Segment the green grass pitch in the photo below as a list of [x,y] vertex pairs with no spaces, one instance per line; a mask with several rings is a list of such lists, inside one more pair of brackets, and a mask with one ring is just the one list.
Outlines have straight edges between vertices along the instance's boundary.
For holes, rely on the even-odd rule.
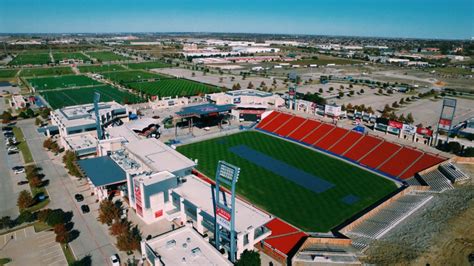
[[58,62],[64,60],[68,60],[72,59],[77,60],[90,61],[90,59],[86,56],[83,54],[79,52],[56,52],[58,53],[53,53],[53,57],[56,62]]
[[128,71],[122,71],[108,72],[102,73],[103,76],[108,79],[115,82],[122,84],[128,83],[136,81],[156,79],[159,79],[170,78],[166,76],[139,70],[130,70]]
[[114,61],[118,61],[129,60],[130,58],[120,55],[110,51],[98,51],[96,52],[87,52],[88,55],[93,58],[101,62]]
[[167,63],[159,61],[154,61],[152,62],[147,62],[137,63],[127,64],[127,68],[128,67],[131,69],[145,69],[145,70],[157,68],[163,68],[170,67],[171,65]]
[[[177,150],[189,158],[198,159],[198,169],[209,177],[214,179],[217,164],[219,160],[224,160],[241,168],[240,176],[237,185],[237,192],[248,200],[275,215],[306,231],[317,232],[326,232],[396,189],[395,183],[377,175],[343,161],[285,140],[254,131],[249,131],[236,134],[186,145],[177,147]],[[229,151],[230,147],[242,144],[336,185],[323,193],[316,193],[268,170],[255,163],[242,158]],[[357,196],[359,200],[351,205],[342,202],[341,198],[350,194]]]
[[54,109],[62,108],[62,107],[82,104],[93,103],[93,98],[94,92],[99,92],[101,95],[101,101],[106,102],[115,100],[117,102],[122,104],[143,102],[142,98],[136,95],[132,94],[128,92],[122,91],[114,87],[107,85],[100,86],[72,89],[56,90],[45,91],[41,91],[40,94],[50,105]]
[[79,66],[78,69],[79,69],[81,73],[95,73],[110,72],[120,70],[125,70],[125,69],[122,65],[116,64],[108,64],[106,65],[87,65]]
[[21,53],[23,54],[19,54],[8,64],[11,65],[40,65],[47,64],[51,63],[51,59],[49,54],[47,53]]
[[101,85],[101,83],[86,76],[78,75],[67,75],[63,76],[51,77],[31,78],[26,80],[38,91],[47,90],[52,90],[64,88],[77,87],[89,86],[96,85]]
[[7,69],[3,70],[0,70],[0,78],[6,79],[15,77],[15,76],[19,70],[17,69]]
[[22,69],[22,70],[20,74],[21,77],[27,77],[44,76],[65,75],[74,73],[70,67],[55,67],[49,68],[51,67],[47,68],[42,68]]
[[155,95],[160,97],[177,96],[195,96],[195,95],[211,93],[221,91],[218,87],[211,86],[196,82],[183,79],[167,79],[153,82],[131,83],[127,85],[136,90],[140,91],[149,95]]

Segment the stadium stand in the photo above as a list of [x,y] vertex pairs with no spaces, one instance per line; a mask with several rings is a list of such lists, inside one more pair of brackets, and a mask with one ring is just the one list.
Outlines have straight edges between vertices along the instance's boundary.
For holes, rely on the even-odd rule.
[[321,123],[317,121],[311,120],[306,120],[298,129],[292,132],[288,135],[288,139],[289,138],[296,141],[301,141],[301,139],[302,139],[321,125]]
[[403,147],[398,153],[378,168],[381,171],[387,173],[395,177],[399,176],[401,172],[415,162],[424,154],[420,151],[405,147]]
[[299,129],[299,127],[307,120],[305,119],[297,116],[293,116],[285,125],[281,127],[277,130],[274,133],[279,135],[283,137],[285,137],[287,136],[292,132]]
[[425,194],[408,194],[395,200],[388,206],[353,228],[345,234],[353,240],[352,245],[359,249],[363,249],[376,239],[378,239],[384,235],[410,215],[429,201],[433,196]]
[[337,142],[344,136],[349,133],[349,131],[343,128],[336,127],[335,129],[328,134],[323,138],[314,144],[316,146],[320,148],[325,150],[329,150],[330,147]]
[[354,131],[350,131],[347,135],[343,137],[340,141],[334,144],[329,150],[329,151],[339,155],[341,155],[354,145],[356,145],[360,139],[362,139],[364,135],[358,132]]
[[[310,119],[300,117],[276,111],[273,111],[260,122],[255,128],[266,131],[294,141],[301,142],[315,147],[321,150],[344,157],[362,166],[377,170],[381,173],[393,178],[398,178],[403,180],[413,177],[416,173],[447,160],[436,155],[429,154],[419,150],[386,141],[380,138],[341,128],[334,125]],[[443,173],[454,180],[465,178],[465,175],[458,169],[452,166],[446,166],[444,171],[449,173]]]
[[396,156],[397,151],[401,150],[401,146],[396,144],[385,141],[384,142],[364,157],[359,160],[360,164],[365,165],[374,169],[376,169],[383,163],[388,160],[392,157]]
[[439,166],[439,170],[452,182],[454,183],[465,180],[469,177],[465,174],[458,168],[453,164],[451,163],[445,163],[447,164],[442,164]]
[[367,154],[374,149],[383,142],[383,140],[378,138],[366,135],[358,142],[358,143],[351,148],[344,154],[343,153],[344,157],[345,157],[354,161],[357,161],[365,155]]
[[424,180],[427,185],[430,186],[430,190],[434,192],[442,192],[449,189],[453,189],[454,188],[449,179],[441,172],[437,169],[434,170],[429,172],[422,175],[420,175],[420,178]]
[[439,157],[426,153],[424,153],[422,157],[411,166],[399,175],[399,178],[404,179],[410,178],[410,177],[414,176],[414,174],[418,172],[440,163],[446,159]]
[[307,136],[303,139],[301,141],[307,144],[312,145],[316,142],[322,138],[327,134],[329,134],[332,130],[336,128],[334,125],[327,124],[323,123],[322,125],[312,132]]

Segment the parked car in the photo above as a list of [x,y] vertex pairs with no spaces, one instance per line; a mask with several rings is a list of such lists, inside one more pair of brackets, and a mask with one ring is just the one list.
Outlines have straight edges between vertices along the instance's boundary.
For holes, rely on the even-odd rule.
[[4,126],[6,127],[2,127],[2,131],[12,131],[13,128],[12,127]]
[[18,174],[25,173],[25,169],[24,168],[22,169],[16,169],[12,171],[16,174]]
[[75,198],[77,202],[82,202],[84,199],[83,195],[81,194],[75,194]]
[[110,256],[110,261],[112,265],[113,266],[120,266],[120,262],[119,258],[117,254],[113,254],[115,255]]
[[16,154],[19,152],[17,151],[8,151],[7,155],[8,154],[9,155]]
[[17,151],[18,153],[19,149],[15,146],[11,146],[6,149],[9,151]]
[[23,185],[28,184],[28,181],[20,181],[16,184],[19,185]]
[[90,212],[90,209],[88,205],[82,205],[81,208],[82,213],[85,213],[83,214]]

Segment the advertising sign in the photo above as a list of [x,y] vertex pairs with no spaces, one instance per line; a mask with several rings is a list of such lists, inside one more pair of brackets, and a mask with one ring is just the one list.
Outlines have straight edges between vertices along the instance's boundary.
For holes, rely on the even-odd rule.
[[297,93],[296,92],[295,88],[291,87],[290,86],[288,94],[291,96],[293,96]]
[[390,120],[389,122],[389,126],[393,128],[402,129],[403,127],[403,123],[396,121]]
[[341,106],[327,105],[325,105],[324,109],[326,114],[328,115],[335,116],[340,116],[341,112]]
[[439,121],[439,127],[440,129],[449,130],[451,126],[451,123],[452,121],[448,119],[443,119],[442,117]]
[[216,209],[216,219],[217,223],[223,227],[228,230],[231,230],[231,214],[222,208],[218,207]]
[[134,191],[136,207],[136,212],[141,216],[143,216],[142,199],[142,195],[140,187],[140,185],[136,180],[134,186]]
[[427,128],[417,128],[417,134],[429,136],[432,136],[433,133],[432,130],[431,130]]
[[411,135],[415,134],[416,130],[416,127],[412,125],[407,124],[403,124],[402,130],[405,134],[409,134]]
[[233,103],[236,104],[242,103],[241,102],[241,98],[239,97],[237,97],[233,99]]

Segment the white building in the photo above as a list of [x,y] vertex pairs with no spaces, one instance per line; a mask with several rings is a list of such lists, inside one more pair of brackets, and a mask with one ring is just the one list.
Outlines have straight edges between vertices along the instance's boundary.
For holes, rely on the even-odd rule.
[[269,47],[255,46],[237,46],[232,48],[232,51],[235,52],[242,54],[259,53],[276,53],[280,52],[280,49],[278,48]]

